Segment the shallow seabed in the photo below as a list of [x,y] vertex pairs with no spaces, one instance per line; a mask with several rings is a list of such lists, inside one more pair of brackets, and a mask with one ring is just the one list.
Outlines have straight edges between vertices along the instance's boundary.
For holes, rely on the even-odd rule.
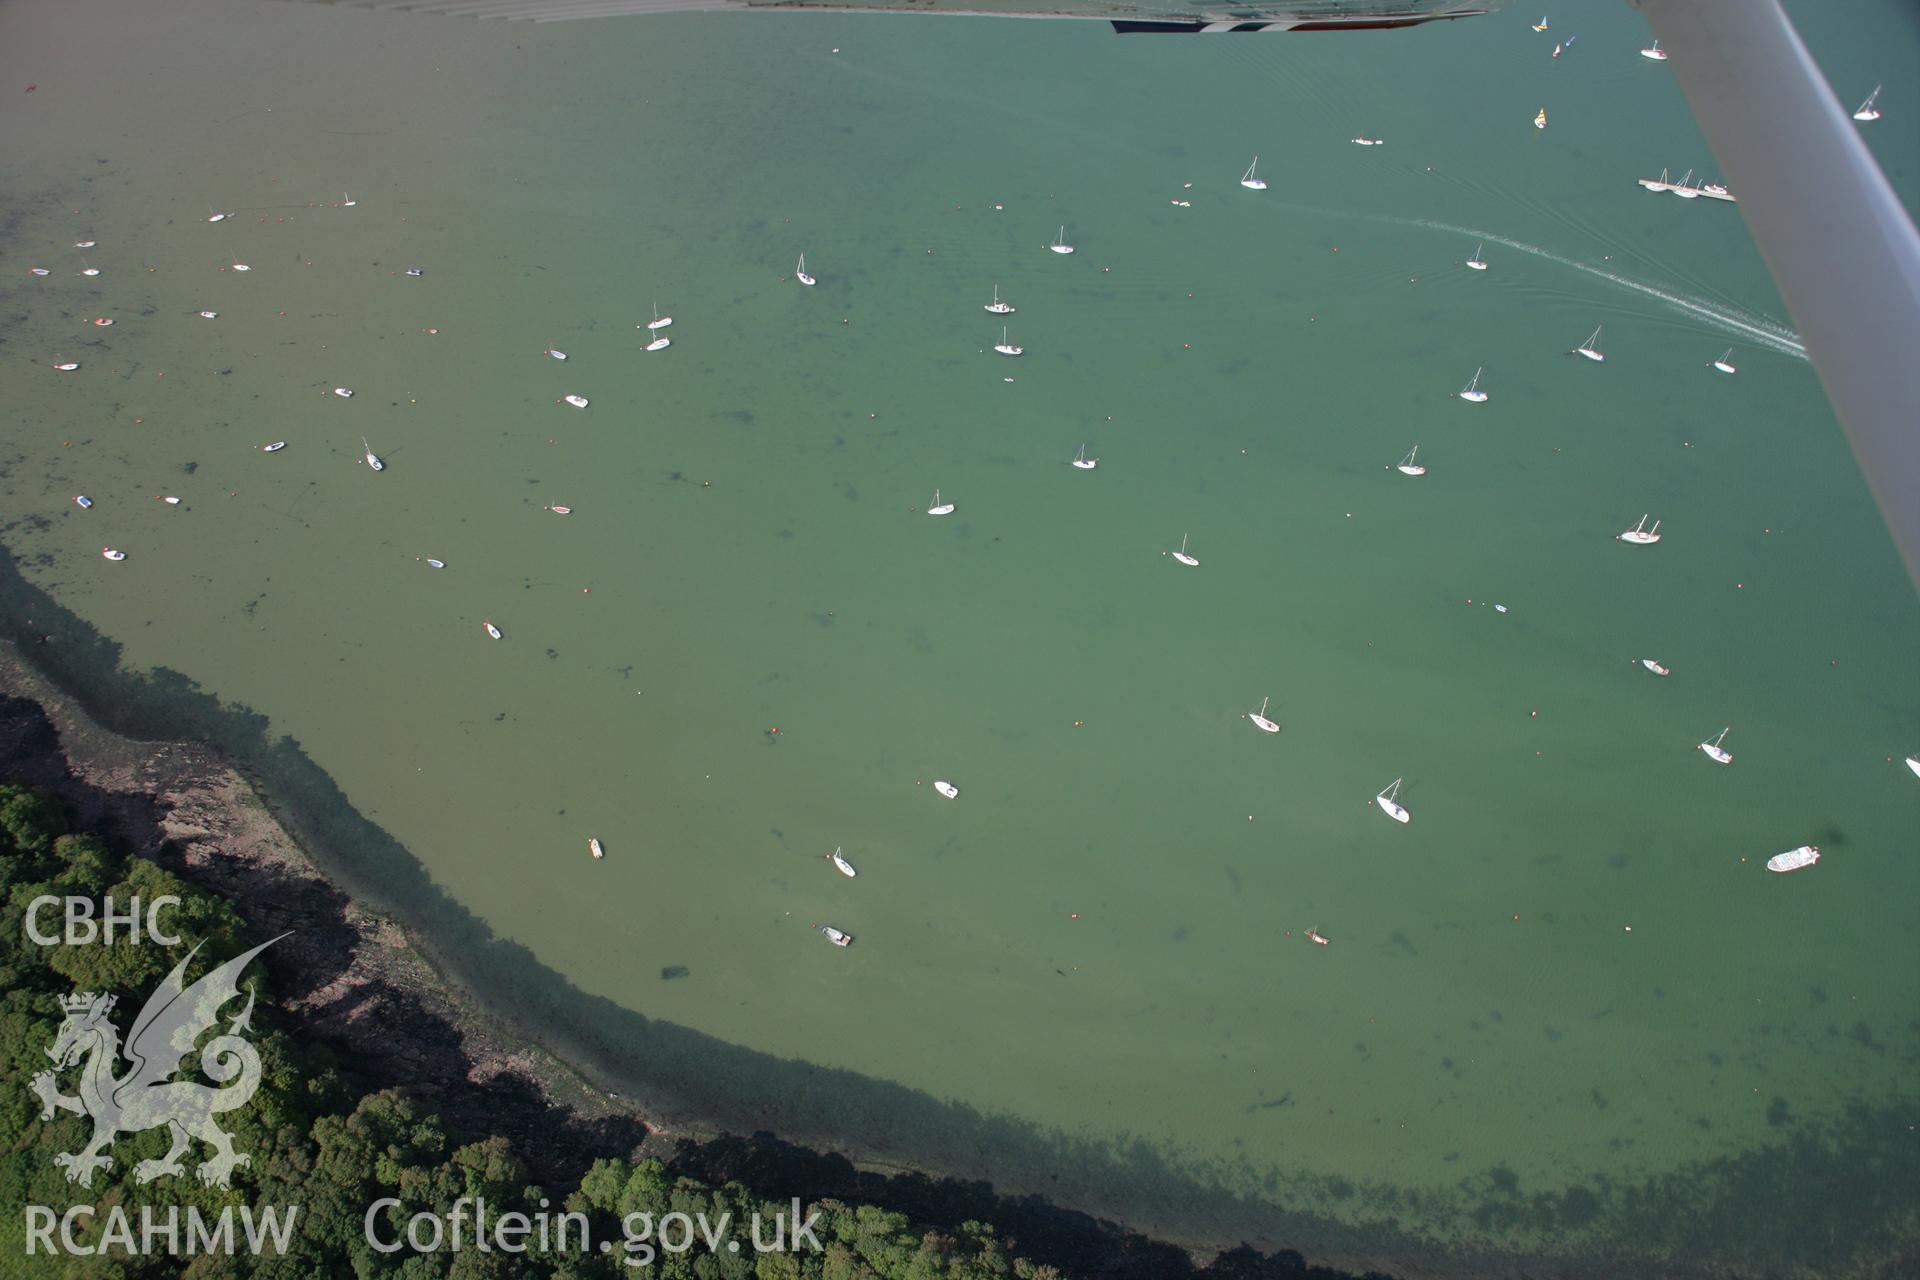
[[[496,995],[644,1097],[650,1084],[715,1118],[1051,1195],[1188,1242],[1260,1244],[1411,1272],[1653,1256],[1669,1269],[1783,1274],[1826,1254],[1835,1222],[1858,1241],[1860,1267],[1913,1239],[1916,830],[1920,608],[1734,205],[1645,194],[1633,179],[1713,166],[1667,67],[1637,57],[1648,33],[1625,5],[1586,8],[1563,56],[1516,11],[1399,35],[1181,41],[1115,37],[1096,24],[714,14],[531,26],[245,0],[115,3],[10,5],[0,19],[10,110],[1,269],[11,420],[0,541],[29,583],[117,644],[125,671],[175,670],[290,739],[454,901],[574,989],[550,1005],[544,978]],[[1891,10],[1821,51],[1838,81],[1920,69]],[[685,1028],[670,1083],[624,1034]],[[1810,872],[1769,876],[1766,857],[1807,842],[1825,854]],[[1615,542],[1646,511],[1663,522],[1657,547]],[[997,357],[996,282],[1019,360]],[[1564,355],[1599,324],[1605,365]],[[1727,725],[1730,769],[1693,749]],[[1397,777],[1406,828],[1371,803]],[[656,303],[674,345],[643,354]],[[1455,398],[1479,367],[1487,404]],[[1256,152],[1267,192],[1237,185]],[[1391,469],[1416,444],[1425,477]]]

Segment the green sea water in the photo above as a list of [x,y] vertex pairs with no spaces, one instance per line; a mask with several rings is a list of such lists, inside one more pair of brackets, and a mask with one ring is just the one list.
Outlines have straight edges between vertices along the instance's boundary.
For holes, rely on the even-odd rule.
[[[449,896],[596,1007],[694,1031],[862,1100],[817,1133],[794,1096],[734,1099],[788,1136],[1056,1197],[1175,1238],[1442,1273],[1448,1256],[1596,1259],[1648,1248],[1683,1266],[1785,1270],[1830,1245],[1753,1188],[1910,1145],[1919,1032],[1914,939],[1920,608],[1735,205],[1647,195],[1632,179],[1713,166],[1668,69],[1636,56],[1648,32],[1625,6],[1583,6],[1538,35],[1517,12],[1387,37],[1121,40],[1097,24],[704,14],[536,26],[212,0],[176,6],[19,4],[0,16],[7,219],[0,249],[9,412],[0,541],[26,578],[118,645],[127,671],[175,670],[289,738]],[[1841,92],[1920,69],[1910,24],[1891,10],[1814,42]],[[962,1149],[896,1124],[891,1085],[1030,1140]],[[1120,1165],[1233,1198],[1201,1223]],[[1910,131],[1889,100],[1874,140],[1910,192]],[[599,1054],[608,1081],[647,1097],[650,1062]],[[1806,874],[1767,875],[1766,857],[1811,842],[1826,856]],[[1699,1238],[1667,1231],[1674,1202],[1712,1210]],[[1615,542],[1645,511],[1663,521],[1656,548]],[[1910,1241],[1912,1224],[1869,1202],[1862,1221]],[[1020,359],[997,357],[996,282]],[[1599,324],[1606,365],[1564,356]],[[1896,1164],[1881,1189],[1911,1206],[1912,1166]],[[1371,804],[1398,777],[1406,828]],[[1727,725],[1731,769],[1693,749]],[[674,345],[642,353],[656,303]],[[1068,1180],[1030,1155],[1076,1152]],[[1256,152],[1267,192],[1236,185]],[[1454,398],[1478,368],[1488,403]],[[1391,470],[1417,444],[1424,478]]]

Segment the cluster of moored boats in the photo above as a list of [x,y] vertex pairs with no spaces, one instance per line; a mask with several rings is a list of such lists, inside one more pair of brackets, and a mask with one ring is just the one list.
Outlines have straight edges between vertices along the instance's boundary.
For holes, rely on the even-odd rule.
[[[832,852],[822,855],[840,874],[849,879],[857,878],[859,872],[845,855],[843,846],[837,846]],[[830,924],[815,924],[815,928],[834,945],[843,948],[850,946],[855,939],[852,934]],[[933,785],[938,794],[947,799],[957,799],[959,794],[958,788],[947,780],[936,780]]]

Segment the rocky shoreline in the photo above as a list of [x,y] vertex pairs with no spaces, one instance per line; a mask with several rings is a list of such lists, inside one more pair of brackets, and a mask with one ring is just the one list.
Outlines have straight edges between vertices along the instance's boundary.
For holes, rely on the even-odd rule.
[[457,1131],[506,1136],[537,1179],[553,1186],[572,1185],[595,1157],[658,1158],[675,1172],[713,1183],[737,1180],[766,1194],[875,1204],[944,1230],[970,1220],[989,1221],[1021,1256],[1075,1275],[1140,1278],[1309,1276],[1337,1280],[1343,1273],[1307,1265],[1298,1253],[1262,1254],[1243,1246],[1202,1264],[1186,1250],[1032,1197],[998,1197],[989,1185],[867,1165],[790,1143],[766,1132],[743,1137],[660,1120],[596,1084],[495,1015],[434,966],[400,922],[353,899],[320,870],[271,812],[253,785],[209,747],[140,741],[106,730],[6,643],[0,641],[0,780],[41,787],[58,797],[81,826],[99,830],[199,886],[234,899],[262,938],[288,932],[271,957],[277,996],[309,1036],[332,1047],[365,1089],[399,1086],[427,1101]]

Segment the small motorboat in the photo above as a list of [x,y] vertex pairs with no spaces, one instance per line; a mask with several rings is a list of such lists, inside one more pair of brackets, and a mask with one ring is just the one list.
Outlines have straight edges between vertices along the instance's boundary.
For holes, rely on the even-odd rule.
[[232,216],[229,212],[213,212],[206,219],[207,223],[212,224],[218,223]]
[[1667,52],[1659,48],[1657,37],[1651,47],[1640,50],[1640,55],[1644,58],[1656,61],[1667,61],[1669,56]]
[[664,350],[672,345],[671,339],[662,332],[650,341],[643,350],[650,352]]
[[1240,181],[1240,185],[1250,190],[1261,191],[1266,190],[1268,185],[1266,181],[1255,176],[1255,170],[1257,166],[1258,157],[1255,155],[1252,162]]
[[92,268],[89,266],[83,268],[78,274],[88,278],[97,277],[101,274],[100,269]]
[[62,363],[57,363],[52,366],[57,371],[69,372],[78,370],[80,366],[78,362],[66,362]]
[[98,242],[93,240],[82,240],[73,242],[73,247],[80,249],[85,249],[95,247]]
[[840,846],[836,848],[831,854],[825,855],[841,873],[850,878],[857,877],[857,872],[853,865],[844,857]]
[[936,780],[934,784],[935,790],[943,797],[949,799],[957,799],[959,793],[957,787],[945,780]]
[[1654,659],[1645,658],[1638,661],[1644,668],[1654,675],[1664,677],[1670,675],[1670,669]]
[[1384,139],[1370,138],[1363,136],[1356,136],[1350,139],[1353,144],[1371,147],[1373,146],[1384,145]]
[[30,267],[29,270],[31,275],[38,277],[46,277],[50,275],[50,269],[39,267]]
[[1426,467],[1417,463],[1417,444],[1395,468],[1403,474],[1416,477],[1426,475]]
[[404,270],[403,274],[408,277],[415,278],[422,278],[424,274],[423,268],[409,268]]
[[831,942],[838,947],[844,948],[849,946],[853,940],[853,936],[830,925],[818,925],[818,930]]
[[1478,389],[1478,381],[1484,371],[1483,367],[1477,370],[1467,387],[1458,393],[1458,397],[1471,403],[1485,403],[1489,397],[1487,392]]
[[168,495],[169,496],[160,496],[159,500],[170,506],[179,506],[181,502],[180,497]]
[[1180,564],[1190,567],[1199,567],[1200,562],[1186,551],[1188,535],[1183,532],[1183,539],[1179,551],[1163,553],[1169,554]]
[[926,513],[931,516],[943,516],[952,514],[955,509],[955,504],[951,502],[941,502],[940,491],[936,489],[932,502],[928,508]]
[[1615,535],[1617,540],[1633,545],[1652,545],[1660,540],[1659,526],[1660,522],[1656,520],[1651,530],[1646,528],[1647,514],[1643,514],[1641,520],[1634,528]]
[[1731,375],[1737,372],[1736,368],[1731,362],[1732,349],[1730,347],[1723,355],[1710,363],[1710,367],[1722,373]]
[[1484,244],[1477,245],[1473,255],[1463,263],[1470,269],[1477,271],[1484,271],[1488,270],[1488,264],[1480,257]]
[[443,569],[445,567],[445,562],[436,558],[426,558],[425,563],[430,567],[436,569]]
[[1496,602],[1493,606],[1496,613],[1506,615],[1509,611],[1508,606]]
[[1052,252],[1064,255],[1071,254],[1075,251],[1074,247],[1066,242],[1064,235],[1064,224],[1060,228],[1055,242],[1049,246]]
[[550,348],[543,352],[554,359],[560,361],[564,361],[568,359],[568,354],[562,351]]
[[995,345],[993,349],[1000,354],[1008,356],[1018,356],[1023,354],[1024,348],[1010,343],[1007,337],[1007,329],[1003,325],[1003,338],[1001,343]]
[[1001,301],[998,297],[997,282],[993,287],[993,298],[989,304],[983,304],[983,308],[991,313],[1004,315],[1014,313],[1015,309],[1012,305]]
[[364,436],[363,442],[365,460],[370,469],[375,472],[382,472],[385,468],[385,463],[372,449]]
[[587,842],[591,856],[596,859],[600,859],[604,857],[604,849],[600,840],[596,837],[590,837]]
[[483,628],[486,634],[491,638],[497,640],[502,639],[502,633],[500,629],[488,619],[483,622]]
[[564,505],[550,505],[543,508],[545,510],[555,514],[568,515],[572,514],[572,507]]
[[585,397],[574,394],[569,394],[563,397],[563,402],[578,409],[584,409],[589,406],[590,401]]
[[1304,932],[1304,936],[1312,943],[1323,946],[1330,946],[1330,939],[1315,927],[1308,927]]
[[1721,732],[1713,738],[1698,744],[1698,748],[1711,759],[1718,763],[1725,764],[1731,764],[1733,756],[1720,745],[1731,728],[1724,728]]
[[1769,871],[1778,872],[1788,872],[1812,866],[1818,862],[1821,855],[1817,846],[1804,845],[1797,848],[1774,856],[1767,861],[1766,866]]
[[91,508],[93,504],[92,499],[84,495],[76,495],[73,499],[74,503],[83,509]]
[[233,263],[232,270],[243,273],[250,272],[251,268],[250,265],[243,263]]
[[262,446],[262,451],[266,453],[271,453],[279,451],[285,448],[287,443],[286,441],[273,441]]
[[94,318],[92,322],[96,327],[107,327],[111,326],[115,323],[114,319],[105,317]]
[[1175,207],[1191,208],[1193,203],[1189,200],[1179,199],[1171,199],[1169,204]]
[[1099,460],[1086,457],[1086,446],[1083,442],[1075,459],[1072,460],[1071,465],[1078,469],[1087,470],[1096,469]]
[[1698,190],[1700,194],[1713,198],[1731,202],[1738,202],[1725,185],[1720,183],[1703,183]]
[[1376,796],[1375,803],[1382,811],[1399,823],[1406,824],[1410,822],[1410,813],[1397,802],[1397,794],[1404,779],[1397,779]]
[[125,553],[111,547],[104,547],[101,553],[104,558],[110,561],[123,561],[127,558]]
[[1543,106],[1538,112],[1534,118],[1533,123],[1536,129],[1544,130],[1547,126],[1547,116]]
[[212,310],[202,310],[197,313],[200,318],[211,320],[217,318],[219,312]]
[[1265,713],[1269,700],[1268,698],[1263,698],[1262,706],[1259,713],[1249,713],[1248,717],[1255,727],[1269,734],[1277,734],[1280,730],[1280,725],[1266,717]]
[[804,254],[803,252],[799,257],[795,275],[797,280],[803,285],[810,287],[816,285],[816,278],[806,272]]
[[654,307],[654,319],[646,324],[647,330],[659,330],[669,327],[674,323],[671,316],[663,317],[658,313],[657,303]]
[[333,394],[341,398],[350,398],[356,393],[350,388],[342,386],[333,388]]

